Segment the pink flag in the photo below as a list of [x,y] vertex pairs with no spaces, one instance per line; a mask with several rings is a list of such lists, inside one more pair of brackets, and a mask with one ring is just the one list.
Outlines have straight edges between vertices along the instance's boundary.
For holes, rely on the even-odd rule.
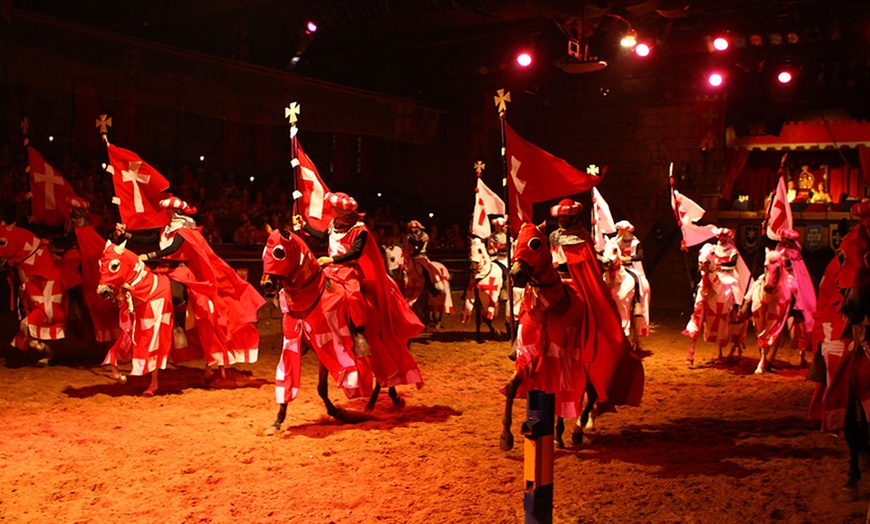
[[505,151],[509,172],[508,181],[510,193],[510,217],[509,222],[512,233],[517,234],[523,222],[532,222],[532,204],[584,192],[589,190],[603,179],[595,174],[583,172],[568,164],[565,160],[558,158],[520,137],[505,123]]
[[715,236],[713,232],[715,225],[698,225],[693,223],[703,217],[705,210],[699,205],[687,197],[680,194],[677,190],[673,189],[671,197],[671,203],[683,236],[683,241],[688,248],[701,243]]
[[615,225],[608,205],[601,195],[597,188],[592,188],[592,219],[593,237],[595,241],[596,250],[599,252],[603,251],[605,242],[604,234],[612,234],[616,233]]
[[478,237],[483,239],[489,237],[491,233],[491,228],[488,215],[505,215],[505,203],[478,177],[475,193],[475,204],[471,227],[471,233]]
[[42,155],[32,147],[28,146],[27,149],[29,169],[29,177],[31,201],[31,208],[33,220],[49,226],[55,226],[63,224],[70,216],[72,207],[69,201],[72,198],[78,198],[69,182],[49,164],[45,161]]
[[163,193],[169,186],[169,181],[155,169],[140,158],[136,153],[107,143],[109,158],[113,173],[112,175],[115,194],[112,202],[118,205],[121,218],[126,225],[127,229],[134,230],[163,227],[169,220],[158,202],[169,195]]
[[791,209],[787,197],[787,191],[785,179],[782,175],[778,182],[777,187],[768,212],[766,232],[767,236],[772,240],[780,240],[779,230],[785,227],[793,229],[793,219]]
[[298,211],[313,228],[320,231],[326,231],[335,214],[332,206],[325,202],[324,197],[329,191],[320,177],[316,167],[310,158],[306,155],[297,139],[297,157],[299,161],[299,166],[296,184],[297,190],[302,195],[298,197]]

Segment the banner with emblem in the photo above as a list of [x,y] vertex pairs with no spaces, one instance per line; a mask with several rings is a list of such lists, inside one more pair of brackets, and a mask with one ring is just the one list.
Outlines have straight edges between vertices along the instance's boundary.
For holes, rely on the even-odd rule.
[[739,228],[739,247],[746,253],[754,253],[760,246],[761,225],[741,225]]
[[805,237],[804,248],[813,253],[823,247],[823,234],[824,226],[821,224],[807,224],[805,230]]
[[841,240],[839,229],[837,224],[829,224],[829,247],[833,250],[838,250]]

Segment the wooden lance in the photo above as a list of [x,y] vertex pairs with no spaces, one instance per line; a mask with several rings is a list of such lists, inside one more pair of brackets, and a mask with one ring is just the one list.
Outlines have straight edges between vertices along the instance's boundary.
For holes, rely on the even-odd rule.
[[512,342],[516,336],[516,329],[514,315],[513,284],[510,274],[512,254],[511,253],[512,241],[510,223],[510,207],[509,186],[507,177],[509,176],[508,163],[506,155],[506,137],[505,124],[506,104],[511,101],[509,92],[502,89],[498,89],[494,100],[499,116],[500,124],[501,146],[501,153],[503,172],[503,194],[507,212],[505,219],[507,232],[506,239],[506,251],[508,270],[504,280],[508,290],[509,324],[511,338]]
[[296,124],[302,107],[296,102],[291,102],[289,106],[285,107],[285,118],[287,118],[291,127],[290,131],[291,143],[291,156],[292,154],[291,166],[293,170],[292,196],[293,200],[292,211],[292,217],[298,213],[298,208],[297,201],[302,195],[297,186],[299,175],[300,162],[298,158],[298,144],[297,137],[298,129]]

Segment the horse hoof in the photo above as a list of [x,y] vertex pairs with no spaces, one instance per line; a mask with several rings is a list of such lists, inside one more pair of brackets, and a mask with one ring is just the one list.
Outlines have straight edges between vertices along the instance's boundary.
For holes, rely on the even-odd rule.
[[503,433],[500,438],[499,447],[501,451],[506,452],[512,450],[514,446],[514,439],[512,433]]
[[565,445],[563,440],[560,438],[555,438],[554,441],[556,449],[565,449]]
[[686,361],[686,365],[690,368],[691,368],[694,366],[694,362],[693,359],[687,359]]
[[517,350],[515,346],[511,348],[511,350],[508,355],[509,360],[514,361],[514,363],[517,359]]
[[393,399],[392,399],[394,407],[399,408],[404,408],[406,404],[404,399],[399,396],[397,396]]
[[279,432],[280,428],[275,426],[276,425],[271,425],[265,430],[264,435],[267,436],[273,436],[277,434]]
[[583,431],[576,431],[572,433],[572,443],[575,447],[576,446],[582,445],[583,441],[583,435],[584,435]]
[[857,485],[852,485],[850,480],[850,482],[843,486],[843,487],[837,498],[842,501],[847,502],[854,502],[859,500],[859,491]]
[[38,360],[36,364],[37,367],[45,367],[49,366],[50,363],[49,358],[45,357]]
[[155,394],[156,390],[150,388],[143,391],[142,396],[145,397],[153,397]]

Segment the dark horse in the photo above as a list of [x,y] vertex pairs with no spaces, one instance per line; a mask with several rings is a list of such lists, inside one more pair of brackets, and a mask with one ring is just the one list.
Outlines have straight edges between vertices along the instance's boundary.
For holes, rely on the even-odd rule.
[[[283,314],[282,323],[284,334],[282,354],[276,373],[276,399],[280,406],[276,420],[267,432],[272,435],[279,430],[286,416],[288,402],[297,396],[300,381],[302,346],[304,342],[314,349],[319,361],[318,393],[331,417],[344,422],[356,421],[353,416],[333,405],[328,395],[328,377],[332,377],[336,385],[343,389],[348,398],[370,395],[365,411],[373,409],[380,390],[380,383],[372,384],[372,369],[369,354],[356,355],[354,341],[351,333],[346,291],[340,282],[330,279],[320,267],[315,256],[299,236],[287,230],[274,230],[270,235],[263,253],[264,270],[261,285],[267,296],[279,294]],[[405,403],[391,385],[389,395],[395,406],[402,407]]]
[[[819,297],[813,341],[819,348],[808,378],[818,381],[810,408],[810,417],[821,419],[823,431],[843,431],[850,451],[848,478],[844,488],[849,497],[856,501],[861,473],[859,465],[859,455],[868,451],[868,411],[870,407],[870,344],[867,331],[870,309],[870,215],[861,217],[861,223],[855,226],[842,240],[835,259],[829,264],[819,288]],[[852,214],[859,214],[853,206]]]
[[[588,303],[575,288],[564,283],[552,263],[547,237],[533,224],[523,224],[517,240],[511,271],[515,285],[524,287],[522,304],[516,341],[517,357],[514,373],[504,389],[506,400],[500,446],[503,451],[513,449],[514,441],[511,431],[513,398],[518,394],[534,389],[556,394],[556,415],[558,419],[555,436],[558,447],[564,447],[561,435],[564,429],[563,417],[581,417],[581,405],[584,393],[591,391],[587,409],[597,398],[610,405],[639,404],[643,385],[643,372],[641,362],[632,354],[628,340],[620,329],[615,307],[608,303],[599,276],[590,286],[601,285],[600,296],[604,303]],[[616,345],[598,344],[600,332],[590,311],[594,308],[609,308],[620,339]],[[572,432],[572,443],[579,444],[582,440],[582,427],[579,423]]]

